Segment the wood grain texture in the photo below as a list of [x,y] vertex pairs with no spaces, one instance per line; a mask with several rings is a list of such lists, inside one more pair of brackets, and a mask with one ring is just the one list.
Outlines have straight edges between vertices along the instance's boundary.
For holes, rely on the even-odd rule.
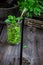
[[43,28],[43,21],[33,19],[29,18],[25,18],[25,25],[31,26],[39,28]]
[[[23,35],[24,37],[23,38],[24,41],[23,42],[24,42],[24,44],[27,46],[27,48],[23,48],[23,58],[25,58],[26,61],[23,61],[23,64],[26,64],[24,62],[26,62],[27,63],[26,61],[28,60],[28,63],[30,63],[30,65],[43,65],[43,30],[41,30],[34,27],[28,27],[28,26],[24,26],[24,35]],[[11,45],[5,45],[6,43],[4,45],[0,46],[0,61],[1,62],[0,65],[14,65],[14,64],[20,65],[18,64],[19,63],[18,60],[17,60],[20,55],[19,54],[20,53],[20,45],[12,46]],[[5,32],[6,30],[4,29],[3,35],[5,35]],[[15,63],[15,59],[17,61],[17,63]],[[4,36],[3,36],[3,39],[5,39]],[[5,28],[5,27],[4,27]],[[29,64],[28,64],[29,65]]]

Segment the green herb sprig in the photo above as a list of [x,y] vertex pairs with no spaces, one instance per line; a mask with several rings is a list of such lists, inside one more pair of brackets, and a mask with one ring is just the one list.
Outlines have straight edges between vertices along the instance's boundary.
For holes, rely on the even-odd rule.
[[40,0],[22,0],[19,2],[18,0],[18,4],[20,12],[22,12],[25,7],[27,9],[27,13],[26,11],[25,16],[30,17],[35,16],[33,15],[38,16],[39,16],[43,8],[40,4],[39,1]]
[[[20,31],[20,26],[21,25],[17,24],[17,21],[21,19],[21,17],[14,17],[16,16],[9,15],[7,19],[5,21],[8,25],[7,28],[7,39],[8,43],[12,44],[16,44],[20,43],[21,38]],[[8,24],[8,23],[9,23],[10,24]]]

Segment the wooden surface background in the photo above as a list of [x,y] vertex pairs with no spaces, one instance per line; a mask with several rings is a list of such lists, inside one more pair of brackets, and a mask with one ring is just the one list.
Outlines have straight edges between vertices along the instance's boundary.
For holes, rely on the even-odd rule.
[[[43,28],[43,21],[39,21],[39,20],[28,19],[26,20],[26,26],[24,26],[24,43],[28,47],[24,49],[23,47],[23,58],[25,58],[25,64],[23,60],[23,65],[43,65],[43,29],[39,29],[39,28]],[[18,59],[20,57],[20,44],[19,45],[15,45],[15,46],[7,45],[5,41],[6,40],[6,27],[5,26],[3,27],[2,34],[0,35],[0,41],[2,41],[2,43],[0,42],[0,65],[19,65],[19,62]],[[35,17],[36,19],[42,19],[43,20],[43,14],[41,14],[41,16],[38,17],[38,18]],[[32,26],[32,23],[30,23],[30,22],[35,22],[35,23],[33,23],[33,26]],[[28,63],[27,63],[27,60],[28,60]],[[41,24],[41,25],[38,25]],[[28,26],[28,25],[30,25]],[[37,27],[35,28],[35,27]],[[3,15],[2,15],[3,16]],[[28,22],[29,22],[29,23]],[[38,28],[38,29],[37,29]]]
[[[24,43],[27,46],[27,48],[23,48],[23,56],[25,59],[28,60],[29,63],[28,64],[26,64],[25,63],[23,65],[29,65],[30,62],[30,65],[43,65],[43,30],[38,29],[34,27],[28,27],[28,26],[24,26]],[[16,64],[18,64],[19,65],[18,60],[17,59],[20,57],[20,44],[15,46],[10,46],[10,45],[3,45],[2,46],[0,45],[0,65],[15,65],[15,62],[17,62]],[[3,32],[3,37],[4,37],[5,31]],[[13,60],[16,59],[17,61]],[[4,29],[5,30],[5,29]],[[5,39],[5,38],[4,38]],[[1,44],[1,43],[0,44]],[[6,44],[6,43],[5,43]]]

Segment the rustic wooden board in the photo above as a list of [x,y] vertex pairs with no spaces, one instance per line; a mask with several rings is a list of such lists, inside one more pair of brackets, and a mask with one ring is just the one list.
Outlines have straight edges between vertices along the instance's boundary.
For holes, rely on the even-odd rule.
[[27,60],[28,59],[32,60],[30,61],[30,65],[43,65],[43,30],[38,29],[33,27],[34,28],[30,27],[27,27],[26,25],[24,32],[25,32],[24,35],[24,42],[27,46],[27,49],[23,50],[23,53],[24,51],[27,56]]
[[43,30],[39,30],[37,29],[36,35],[37,47],[39,57],[39,61],[40,65],[43,65]]
[[[30,64],[30,65],[39,65],[43,65],[43,30],[38,29],[34,27],[32,27],[24,26],[24,39],[23,37],[24,41],[23,40],[24,44],[28,47],[27,48],[23,48],[23,59],[24,57],[27,61],[28,59],[28,61]],[[19,56],[20,50],[20,45],[13,46],[7,45],[2,45],[4,46],[0,46],[0,65],[10,65],[8,64],[12,65],[16,65],[15,64],[15,57],[17,61],[16,60],[17,63],[16,64],[18,64],[18,60],[17,59],[20,55]],[[24,63],[23,65],[29,65]],[[5,30],[5,29],[4,28],[4,30]],[[4,32],[5,34],[5,31]]]
[[33,19],[29,18],[25,18],[25,25],[26,25],[39,28],[43,28],[43,21]]

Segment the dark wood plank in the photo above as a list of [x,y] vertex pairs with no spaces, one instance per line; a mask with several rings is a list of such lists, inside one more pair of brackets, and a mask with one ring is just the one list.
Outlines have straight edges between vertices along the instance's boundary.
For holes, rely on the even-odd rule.
[[[34,27],[30,27],[26,26],[24,28],[24,40],[23,38],[24,42],[24,43],[27,47],[28,48],[23,48],[23,58],[25,58],[25,60],[28,60],[28,63],[30,63],[30,65],[43,65],[43,30],[38,29]],[[0,60],[2,65],[9,65],[10,63],[10,65],[19,64],[18,57],[19,59],[20,53],[19,55],[20,51],[20,45],[11,46],[9,45],[4,45],[0,46]],[[17,61],[16,62],[18,63],[15,63],[15,58]],[[25,65],[25,63],[23,61],[23,65]],[[3,29],[5,30],[5,28]],[[5,31],[3,32],[5,33]],[[5,44],[6,44],[6,43],[5,42]],[[26,61],[25,62],[27,63]],[[15,64],[13,64],[13,63],[14,63]],[[28,65],[29,65],[29,64],[28,64]]]
[[33,19],[29,18],[25,18],[25,25],[31,26],[39,28],[43,28],[43,21]]

